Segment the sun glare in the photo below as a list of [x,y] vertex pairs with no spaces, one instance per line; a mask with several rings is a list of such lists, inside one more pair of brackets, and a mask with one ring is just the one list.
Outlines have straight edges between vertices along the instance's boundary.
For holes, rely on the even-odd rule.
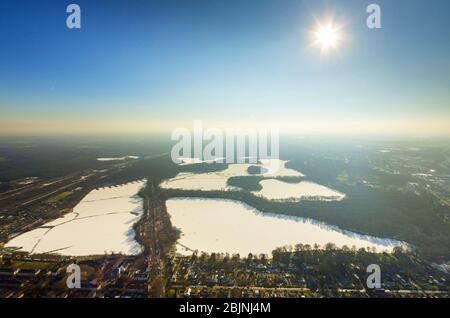
[[335,25],[331,22],[326,24],[318,23],[314,30],[312,32],[312,44],[321,48],[322,53],[325,53],[330,50],[336,48],[343,39],[342,35],[340,31],[341,27]]
[[337,41],[337,33],[335,29],[329,26],[325,27],[320,27],[317,33],[317,40],[321,45],[324,49],[325,48],[331,47],[335,45]]

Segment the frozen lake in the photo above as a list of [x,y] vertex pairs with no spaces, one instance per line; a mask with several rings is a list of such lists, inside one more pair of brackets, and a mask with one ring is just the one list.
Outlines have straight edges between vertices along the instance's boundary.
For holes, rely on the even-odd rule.
[[[200,173],[183,172],[178,174],[173,178],[163,181],[160,185],[161,188],[172,189],[195,190],[199,190],[208,191],[238,189],[234,187],[228,186],[227,182],[230,177],[237,176],[246,176],[257,175],[267,177],[303,177],[304,175],[296,170],[290,169],[285,167],[286,161],[275,159],[270,160],[261,160],[262,164],[251,164],[247,163],[239,164],[229,164],[227,168],[223,171]],[[261,170],[261,174],[252,174],[248,173],[248,168],[252,166],[258,166]]]
[[78,205],[74,207],[73,211],[38,228],[22,234],[7,242],[6,247],[19,247],[23,250],[34,254],[41,253],[54,253],[73,256],[100,255],[107,253],[121,253],[129,255],[138,255],[141,251],[141,246],[134,240],[135,234],[132,227],[140,218],[143,212],[142,199],[136,194],[146,184],[145,179],[121,185],[93,190],[80,201]]
[[258,195],[270,200],[282,200],[299,201],[303,199],[313,199],[327,201],[338,201],[345,198],[345,194],[339,192],[322,185],[311,182],[305,181],[294,183],[290,183],[274,179],[266,179],[259,182],[263,189],[251,193]]
[[122,161],[130,159],[139,159],[139,156],[130,155],[126,155],[128,156],[113,158],[97,158],[97,161],[107,162],[108,161]]
[[[197,173],[185,172],[179,173],[173,178],[163,181],[160,185],[161,188],[172,189],[212,191],[237,190],[243,189],[227,185],[229,177],[244,176],[261,176],[266,179],[260,180],[261,190],[252,192],[254,194],[269,200],[287,200],[291,201],[310,200],[337,201],[341,200],[345,198],[345,194],[316,183],[305,181],[293,183],[277,180],[278,177],[306,177],[301,172],[285,167],[287,161],[277,159],[261,160],[259,164],[229,164],[225,170],[221,171],[201,173]],[[183,159],[180,165],[192,164],[197,164],[202,161]],[[249,174],[248,169],[256,166],[260,168],[260,174]]]
[[186,255],[192,254],[192,250],[221,253],[238,253],[242,256],[251,252],[258,254],[262,253],[270,255],[272,250],[278,247],[302,243],[311,245],[318,244],[322,246],[330,242],[338,246],[374,247],[380,251],[384,250],[389,251],[396,246],[407,246],[402,242],[357,234],[347,231],[342,231],[336,227],[322,223],[298,217],[284,216],[278,214],[262,213],[251,207],[238,201],[217,199],[183,198],[173,198],[166,201],[167,210],[170,215],[173,226],[180,229],[182,233],[177,246],[177,252]]

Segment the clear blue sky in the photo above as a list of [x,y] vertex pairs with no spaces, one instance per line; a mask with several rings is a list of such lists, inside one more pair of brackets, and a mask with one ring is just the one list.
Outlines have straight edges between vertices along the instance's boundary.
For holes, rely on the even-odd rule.
[[[78,122],[71,130],[83,129],[82,122],[112,122],[130,126],[163,122],[167,125],[178,120],[229,120],[246,118],[299,121],[307,119],[309,123],[335,121],[347,122],[351,117],[365,124],[384,122],[426,122],[422,128],[444,126],[450,120],[450,1],[446,0],[331,0],[258,0],[100,1],[96,0],[48,1],[1,0],[0,5],[0,121],[5,131],[48,129],[57,132],[64,129],[65,125],[52,127],[56,123]],[[322,20],[332,14],[337,24],[344,24],[342,31],[347,39],[336,50],[323,56],[318,49],[310,46],[310,32],[314,25],[314,19]],[[366,6],[376,2],[382,7],[382,30],[371,30],[366,27]],[[71,3],[80,4],[82,12],[82,29],[67,30],[65,7]],[[105,132],[114,128],[104,126]]]

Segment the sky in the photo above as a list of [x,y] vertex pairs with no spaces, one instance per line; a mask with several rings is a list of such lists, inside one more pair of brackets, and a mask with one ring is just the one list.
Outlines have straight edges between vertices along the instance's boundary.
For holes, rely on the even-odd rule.
[[[203,120],[207,127],[241,127],[275,125],[289,132],[332,134],[375,134],[450,135],[450,2],[446,0],[329,0],[172,0],[154,1],[132,0],[46,1],[1,0],[0,5],[0,134],[29,133],[108,133],[169,131],[178,127],[191,127],[194,120]],[[311,35],[317,24],[332,20],[343,39],[337,47],[324,53],[312,43]],[[81,29],[68,29],[66,25],[66,6],[76,2],[81,8]],[[366,7],[372,3],[380,4],[382,29],[368,29]]]

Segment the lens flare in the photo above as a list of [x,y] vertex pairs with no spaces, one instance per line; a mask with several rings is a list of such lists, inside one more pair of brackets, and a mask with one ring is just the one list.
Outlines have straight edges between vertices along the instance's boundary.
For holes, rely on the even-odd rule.
[[329,21],[325,23],[318,22],[317,20],[316,25],[311,32],[312,41],[312,45],[316,47],[320,47],[322,53],[326,53],[332,50],[337,49],[339,45],[344,39],[342,32],[342,26],[336,25],[333,21],[329,19]]

